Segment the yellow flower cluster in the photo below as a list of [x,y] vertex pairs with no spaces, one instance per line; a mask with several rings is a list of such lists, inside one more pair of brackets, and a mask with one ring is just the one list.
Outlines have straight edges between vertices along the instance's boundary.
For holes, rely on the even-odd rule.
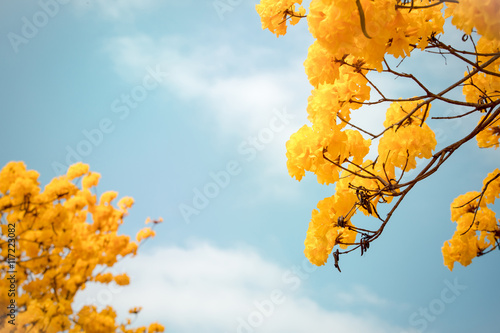
[[[128,274],[95,273],[97,267],[112,267],[120,258],[136,254],[138,243],[131,241],[129,236],[118,234],[118,229],[133,203],[133,198],[126,197],[119,200],[116,209],[112,204],[118,195],[115,191],[104,192],[98,200],[92,190],[98,183],[100,175],[89,171],[88,165],[77,163],[69,168],[66,175],[55,178],[41,190],[37,171],[27,170],[23,162],[10,162],[0,172],[0,215],[7,224],[1,224],[0,249],[0,290],[9,290],[6,275],[10,267],[7,260],[9,254],[15,253],[15,259],[17,293],[15,299],[18,310],[15,327],[6,322],[11,318],[3,316],[0,321],[0,330],[13,329],[9,332],[82,332],[114,332],[120,327],[115,321],[116,314],[111,307],[98,312],[94,306],[85,306],[77,313],[73,314],[72,303],[77,292],[84,289],[87,282],[111,283],[129,285]],[[0,295],[0,307],[5,309],[11,298],[3,291]],[[155,235],[147,228],[138,232],[139,241]],[[155,326],[148,332],[161,332],[163,327]],[[145,328],[140,330],[127,330],[127,332],[146,332]],[[81,189],[76,185],[81,180]],[[9,246],[14,241],[15,247]]]
[[320,201],[317,206],[319,210],[313,210],[312,214],[312,218],[310,222],[306,237],[304,253],[311,263],[319,266],[325,263],[334,246],[338,244],[342,248],[346,248],[348,243],[353,243],[356,238],[356,232],[349,229],[349,226],[353,226],[349,220],[344,226],[339,226],[337,222],[340,217],[348,213],[343,209],[346,205],[341,196],[335,194],[334,196],[326,198]]
[[321,83],[312,91],[312,95],[309,97],[307,110],[309,115],[308,119],[319,130],[326,129],[337,125],[342,128],[346,126],[346,122],[350,121],[350,114],[351,110],[359,109],[362,105],[361,103],[370,98],[370,89],[365,78],[357,72],[355,68],[346,65],[339,68],[337,78],[331,83]]
[[[350,219],[357,211],[354,206],[362,207],[361,211],[367,215],[377,216],[376,212],[377,202],[391,202],[392,195],[399,192],[390,188],[396,177],[396,168],[407,171],[416,167],[416,158],[430,158],[436,146],[435,134],[425,122],[430,110],[430,106],[418,107],[422,101],[400,102],[392,103],[387,111],[384,125],[387,129],[379,142],[378,151],[380,158],[375,162],[364,160],[370,149],[371,140],[363,138],[359,131],[345,128],[350,119],[351,111],[359,108],[363,102],[369,99],[370,90],[366,83],[361,66],[357,61],[350,64],[346,61],[355,59],[349,56],[336,61],[326,55],[322,47],[317,44],[310,47],[309,54],[325,61],[324,66],[317,66],[310,62],[310,79],[318,84],[312,92],[307,109],[312,127],[306,125],[293,134],[287,144],[287,165],[290,175],[300,181],[307,171],[315,173],[319,183],[328,184],[337,183],[335,195],[318,205],[319,211],[314,211],[305,242],[305,255],[311,262],[318,265],[323,265],[335,244],[354,243],[357,232],[346,227],[340,228],[333,226],[338,218],[346,218],[346,225],[351,225]],[[359,203],[361,190],[364,201]],[[326,203],[331,205],[328,211]]]
[[[480,73],[475,75],[464,84],[463,92],[468,102],[475,103],[481,102],[484,103],[490,102],[487,96],[497,96],[500,86],[500,79],[498,75],[500,74],[500,60],[497,60],[488,65],[485,69],[497,75],[487,75],[484,73]],[[500,52],[500,39],[489,39],[483,36],[477,41],[476,49],[479,54],[492,54]],[[483,56],[478,56],[478,60],[483,63],[490,58]],[[469,75],[466,71],[464,75]]]
[[[485,104],[491,103],[497,100],[500,93],[500,59],[497,59],[485,68],[494,75],[487,73],[478,73],[464,83],[463,93],[467,102]],[[500,116],[497,116],[489,126],[479,133],[476,137],[479,147],[484,148],[495,147],[496,149],[499,145],[500,133]],[[492,54],[500,52],[500,37],[497,39],[489,39],[483,36],[478,40],[476,48],[478,53],[485,54]],[[483,63],[487,58],[479,55],[478,59]],[[484,116],[479,121],[481,122],[484,120]],[[469,75],[466,71],[464,75]]]
[[[314,55],[317,60],[322,59],[326,63],[318,67],[313,61],[307,62],[311,81],[317,84],[310,97],[307,109],[312,127],[305,125],[294,134],[287,143],[287,165],[290,175],[300,181],[307,171],[315,173],[319,183],[328,184],[337,183],[335,195],[318,205],[319,211],[314,211],[305,242],[305,255],[315,265],[323,265],[333,247],[338,244],[343,248],[355,242],[357,232],[347,226],[352,225],[350,219],[357,211],[356,204],[365,215],[377,216],[375,209],[378,202],[391,202],[393,194],[399,192],[389,188],[396,177],[396,168],[407,171],[416,167],[416,158],[430,158],[436,145],[435,134],[425,122],[430,106],[417,108],[419,101],[392,103],[387,111],[384,126],[389,128],[380,140],[378,150],[380,158],[376,163],[364,159],[370,150],[371,140],[363,138],[359,131],[345,128],[350,120],[351,111],[359,108],[370,96],[370,90],[363,75],[362,62],[347,63],[355,59],[350,56],[335,60],[327,55],[321,46],[313,44],[309,51],[309,55]],[[346,218],[346,227],[335,227],[335,221],[340,218]],[[360,205],[359,191],[363,192],[364,200]]]
[[[391,182],[385,178],[387,174],[382,167],[382,163],[375,163],[371,160],[367,160],[357,167],[352,164],[342,171],[336,185],[335,194],[320,201],[317,206],[318,210],[313,210],[305,242],[305,256],[315,265],[323,265],[327,260],[334,246],[338,244],[341,249],[345,249],[356,241],[357,232],[351,218],[358,212],[357,206],[366,215],[374,216],[378,202],[391,202],[392,198],[391,194],[399,192],[398,190],[387,190],[387,185]],[[359,198],[354,189],[363,189],[370,197],[365,207],[359,206]],[[381,178],[384,182],[377,179],[369,178],[370,174]],[[366,209],[367,205],[371,208]]]
[[[308,102],[307,113],[312,126],[305,125],[294,134],[287,143],[287,167],[291,176],[300,181],[307,171],[315,173],[319,183],[328,184],[337,183],[335,195],[322,201],[314,211],[305,242],[305,253],[310,261],[318,265],[324,264],[334,245],[338,244],[344,246],[355,241],[357,232],[347,226],[351,223],[350,219],[361,206],[364,214],[377,216],[375,209],[379,201],[390,202],[396,190],[389,189],[396,175],[395,168],[408,170],[416,167],[416,158],[429,158],[436,144],[434,134],[427,124],[420,125],[429,113],[425,108],[414,109],[420,101],[392,104],[387,111],[386,128],[402,120],[401,126],[388,129],[380,140],[379,155],[383,157],[376,162],[363,160],[370,150],[371,140],[364,138],[358,130],[345,129],[351,118],[351,112],[359,108],[370,99],[370,89],[366,75],[371,68],[381,69],[384,55],[388,53],[397,57],[409,55],[414,47],[426,48],[428,36],[441,32],[444,21],[439,6],[418,10],[397,9],[393,0],[371,1],[360,0],[362,15],[356,0],[312,0],[308,17],[309,28],[316,40],[310,47],[304,65],[309,81],[314,88]],[[344,227],[334,227],[338,218],[346,219]],[[411,111],[412,115],[404,119]],[[359,195],[363,200],[361,205]]]
[[365,140],[357,130],[341,130],[340,126],[333,126],[329,131],[325,130],[319,131],[312,127],[305,125],[291,136],[290,140],[286,143],[287,153],[287,165],[290,176],[294,177],[300,181],[307,171],[314,172],[317,176],[318,182],[324,184],[332,184],[339,180],[339,174],[342,169],[338,166],[353,156],[353,163],[361,162],[369,151],[370,140]]
[[[340,59],[345,55],[349,55],[363,59],[368,66],[378,70],[382,70],[382,62],[385,54],[390,54],[396,57],[408,56],[414,47],[424,49],[428,44],[428,39],[431,35],[443,32],[444,19],[441,11],[442,5],[419,10],[397,9],[395,0],[358,0],[312,0],[307,18],[312,36],[335,58]],[[414,0],[415,5],[428,4],[431,1],[420,1]]]
[[378,148],[379,156],[385,160],[385,166],[393,175],[395,167],[407,171],[416,168],[416,158],[430,158],[437,143],[435,138],[435,134],[429,126],[423,122],[426,118],[430,109],[430,104],[428,108],[422,107],[413,112],[421,101],[413,101],[411,102],[396,102],[391,104],[386,113],[386,119],[383,124],[387,128],[391,126],[384,134],[380,140]]
[[302,0],[261,0],[260,4],[256,5],[256,10],[261,18],[262,26],[263,30],[268,29],[279,37],[281,35],[285,35],[287,30],[287,20],[290,19],[290,24],[296,25],[305,14],[305,10],[301,5],[297,10],[296,5],[302,3]]
[[445,265],[452,271],[455,261],[465,266],[469,265],[475,257],[479,256],[495,247],[500,237],[500,220],[497,219],[495,213],[487,206],[495,204],[495,199],[500,198],[500,170],[497,169],[485,178],[483,182],[483,192],[469,192],[456,198],[451,205],[451,220],[457,223],[457,228],[452,238],[444,243],[442,250]]
[[475,28],[479,34],[489,39],[500,39],[500,2],[497,0],[484,0],[480,1],[474,0],[459,0],[461,1],[447,3],[447,8],[445,12],[446,17],[452,17],[452,23],[467,34],[471,34],[472,30]]
[[[290,175],[300,181],[307,171],[316,174],[319,183],[336,185],[334,195],[321,201],[313,212],[305,242],[305,256],[316,265],[324,264],[335,245],[345,248],[351,245],[360,246],[363,252],[363,238],[370,239],[366,229],[356,228],[350,220],[357,211],[379,218],[376,208],[378,203],[391,202],[392,197],[400,193],[396,179],[401,179],[402,172],[416,168],[418,159],[430,159],[437,144],[434,131],[425,122],[431,107],[429,101],[408,99],[394,102],[394,98],[387,98],[368,80],[374,71],[392,72],[397,76],[413,77],[393,71],[383,64],[387,55],[406,58],[416,49],[424,50],[429,46],[438,47],[438,35],[442,33],[446,16],[453,16],[452,23],[470,33],[475,26],[481,36],[476,46],[478,64],[482,65],[500,50],[500,2],[493,0],[478,2],[474,0],[460,0],[459,4],[447,2],[444,11],[444,1],[430,0],[398,1],[394,0],[311,0],[307,16],[308,28],[315,40],[310,47],[304,65],[308,79],[313,88],[307,107],[308,119],[312,125],[305,125],[292,135],[286,145],[287,167]],[[485,72],[479,72],[464,82],[463,92],[468,103],[480,103],[486,107],[494,104],[500,90],[500,59],[488,64]],[[380,135],[373,135],[351,124],[351,112],[367,104],[374,104],[391,100],[384,123],[385,130]],[[257,9],[264,27],[281,36],[286,33],[286,26],[280,26],[289,14],[295,11],[295,1],[262,0]],[[493,237],[485,234],[477,239],[469,232],[463,239],[457,236],[450,241],[454,245],[446,248],[448,261],[452,257],[464,263],[471,258],[466,254],[471,248],[457,244],[479,242],[488,242],[492,247]],[[500,136],[500,116],[476,136],[480,147],[498,147]],[[379,139],[378,156],[374,161],[365,160],[372,143],[368,138]],[[486,207],[481,206],[480,215],[488,226],[494,221]],[[380,101],[370,101],[371,85],[381,97]],[[460,218],[460,231],[472,217]],[[355,240],[360,232],[362,240]],[[486,193],[481,204],[485,203]]]
[[[483,192],[469,192],[456,198],[451,205],[451,220],[457,223],[457,228],[452,238],[444,243],[442,250],[445,265],[452,271],[455,261],[465,266],[469,265],[474,258],[483,254],[498,246],[500,237],[499,221],[490,207],[500,195],[500,170],[496,169],[483,180]],[[471,34],[474,29],[481,35],[477,43],[476,48],[478,63],[481,65],[491,57],[486,55],[500,53],[500,3],[496,0],[488,0],[479,2],[472,0],[462,0],[457,3],[448,3],[445,15],[452,18],[452,23],[467,34]],[[497,59],[484,68],[489,72],[479,72],[465,82],[463,89],[463,93],[467,102],[485,105],[497,102],[500,90],[500,60]],[[479,147],[483,148],[498,147],[500,136],[500,116],[496,116],[484,130],[477,134],[476,139]],[[486,116],[481,116],[479,123],[483,122]],[[465,72],[465,77],[471,72]]]
[[[489,126],[479,133],[476,137],[478,143],[478,147],[485,148],[495,147],[495,150],[500,144],[500,117],[497,117]],[[483,120],[483,116],[480,121]]]

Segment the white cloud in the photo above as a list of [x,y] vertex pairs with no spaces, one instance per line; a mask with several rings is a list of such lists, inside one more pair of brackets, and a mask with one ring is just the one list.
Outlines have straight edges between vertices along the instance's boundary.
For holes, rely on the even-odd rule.
[[[198,111],[203,117],[193,117],[193,121],[203,121],[213,118],[217,127],[213,129],[214,135],[225,145],[229,138],[239,137],[243,140],[251,136],[255,137],[259,132],[268,127],[276,109],[285,110],[295,116],[283,130],[275,134],[271,142],[266,144],[265,150],[258,153],[258,159],[267,163],[266,172],[270,178],[279,173],[286,172],[286,160],[284,156],[284,145],[292,133],[306,122],[306,112],[307,98],[311,89],[304,72],[303,59],[283,63],[277,68],[263,64],[271,51],[265,47],[243,44],[229,44],[225,42],[201,45],[188,40],[173,36],[155,39],[145,35],[116,37],[107,43],[106,48],[114,63],[116,72],[125,80],[133,84],[141,80],[148,66],[154,67],[158,64],[169,73],[164,86],[164,95],[173,95],[182,103],[189,105],[202,105]],[[277,184],[272,188],[266,185],[268,197],[282,193],[282,185]],[[269,178],[260,176],[255,182],[268,183]],[[243,141],[235,141],[233,154],[238,154],[237,147]],[[245,156],[239,156],[243,161]]]
[[[302,265],[301,274],[293,273],[292,269],[286,269],[266,260],[252,249],[242,247],[230,249],[222,249],[200,242],[186,248],[174,247],[158,248],[150,254],[139,254],[137,257],[119,264],[120,269],[126,271],[131,278],[131,283],[128,287],[110,289],[109,286],[88,286],[86,290],[78,296],[77,304],[91,299],[96,305],[103,306],[106,299],[117,310],[120,318],[132,307],[142,305],[143,309],[134,325],[143,325],[158,320],[168,329],[173,329],[177,332],[239,332],[243,333],[258,332],[285,332],[289,333],[318,332],[401,332],[398,328],[367,313],[360,315],[340,310],[327,310],[299,290],[303,280],[298,276],[308,274],[314,274],[311,265]],[[356,286],[352,294],[345,293],[343,297],[350,302],[367,302],[378,307],[386,302],[362,286]]]
[[387,305],[388,301],[375,294],[362,285],[355,285],[350,292],[343,291],[338,293],[335,298],[340,302],[351,305],[354,304],[359,304],[380,306]]
[[243,50],[231,47],[224,43],[216,45],[200,45],[172,36],[155,41],[150,36],[138,35],[131,37],[119,37],[108,42],[106,48],[115,64],[116,71],[126,80],[137,81],[143,76],[146,67],[160,64],[168,71],[169,76],[165,85],[169,92],[186,101],[196,101],[205,106],[203,111],[217,119],[221,129],[228,133],[250,133],[261,129],[262,123],[268,120],[273,108],[284,107],[290,109],[301,102],[304,107],[309,93],[301,60],[291,64],[285,64],[281,68],[256,70],[256,63],[269,50],[246,45]]

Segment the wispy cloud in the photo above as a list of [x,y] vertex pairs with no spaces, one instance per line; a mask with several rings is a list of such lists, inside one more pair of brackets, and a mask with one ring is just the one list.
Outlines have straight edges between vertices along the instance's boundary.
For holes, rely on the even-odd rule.
[[[108,292],[108,300],[122,316],[130,307],[139,306],[144,307],[135,325],[144,324],[157,320],[177,332],[191,332],[195,331],[212,332],[330,332],[334,331],[349,332],[400,332],[402,328],[397,328],[368,313],[361,315],[342,310],[331,310],[323,308],[316,301],[299,291],[305,275],[314,274],[315,267],[302,263],[296,266],[303,268],[301,273],[280,266],[265,259],[253,249],[241,247],[237,248],[223,249],[201,242],[185,247],[159,247],[149,254],[139,254],[136,258],[120,263],[119,268],[129,273],[132,284],[116,292]],[[358,286],[352,293],[345,293],[343,297],[349,302],[368,301],[374,304],[382,304],[386,302],[362,286]],[[99,299],[98,294],[109,287],[93,285],[87,288],[77,299],[81,303],[88,299]]]
[[364,286],[360,285],[354,285],[349,292],[343,291],[338,293],[335,297],[339,302],[351,305],[361,304],[366,305],[370,305],[381,306],[388,305],[388,301],[382,298],[371,291]]
[[169,73],[169,78],[165,85],[169,92],[181,99],[197,101],[204,105],[204,110],[218,120],[221,129],[230,133],[245,131],[249,133],[258,129],[262,121],[266,121],[273,108],[297,105],[301,100],[304,108],[308,93],[303,67],[301,61],[276,68],[264,68],[258,69],[256,64],[267,51],[261,47],[252,47],[248,45],[243,49],[233,48],[224,43],[212,45],[193,45],[186,41],[173,36],[155,40],[148,36],[137,35],[116,38],[110,41],[106,47],[115,65],[116,71],[125,78],[131,80],[142,72],[146,66],[152,63],[164,63]]
[[[228,145],[228,138],[234,142],[232,150],[231,145],[227,146],[227,152],[243,160],[237,150],[241,142],[247,138],[256,136],[267,127],[274,114],[274,109],[285,110],[293,116],[288,124],[267,143],[262,151],[258,151],[259,161],[266,161],[266,175],[261,174],[253,182],[262,184],[261,188],[266,189],[265,198],[283,194],[279,183],[277,184],[276,174],[286,174],[285,144],[291,134],[306,122],[306,112],[307,98],[311,88],[304,73],[303,60],[285,61],[276,66],[268,65],[265,60],[272,51],[262,46],[244,44],[230,45],[222,40],[202,45],[196,44],[172,35],[157,39],[144,35],[115,37],[106,44],[106,49],[115,65],[116,72],[126,81],[137,82],[148,65],[161,63],[163,68],[169,73],[163,87],[170,100],[176,99],[189,105],[197,105],[197,116],[193,118],[192,122],[204,122],[207,118],[214,125],[213,132],[223,145]],[[268,186],[270,178],[275,186]]]

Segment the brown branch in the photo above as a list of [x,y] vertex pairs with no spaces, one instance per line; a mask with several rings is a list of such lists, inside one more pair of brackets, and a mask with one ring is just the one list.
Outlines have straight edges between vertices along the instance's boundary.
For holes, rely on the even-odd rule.
[[[373,179],[373,177],[369,177],[365,175],[362,175],[353,171],[350,170],[335,162],[325,156],[325,152],[327,152],[327,150],[323,150],[323,158],[330,162],[331,163],[345,171],[346,171],[352,174],[353,175],[368,179]],[[362,169],[358,171],[364,171],[364,169]]]
[[[480,195],[479,196],[479,200],[475,209],[473,219],[469,227],[465,232],[460,235],[462,235],[466,234],[472,227],[475,221],[476,216],[478,211],[479,210],[481,201],[487,188],[490,184],[493,181],[499,177],[500,177],[500,173],[498,173],[498,174],[487,182],[484,187]],[[477,196],[476,198],[472,199],[469,203],[474,200],[478,198]],[[453,207],[456,208],[461,208],[459,207]]]
[[459,118],[472,114],[472,113],[480,111],[477,108],[463,114],[462,114],[456,116],[438,117],[433,117],[430,119],[454,119]]
[[396,8],[399,9],[409,9],[410,12],[413,9],[422,9],[429,8],[443,4],[448,2],[449,3],[459,3],[459,1],[457,0],[441,0],[435,3],[429,5],[421,6],[414,6],[413,1],[413,0],[411,2],[411,6],[400,5],[396,4]]
[[[479,66],[478,62],[473,62],[459,54],[454,48],[449,45],[447,45],[436,39],[433,43],[440,49],[444,49],[448,51],[449,53],[450,54],[456,57],[482,72],[483,72],[489,75],[500,77],[500,73],[492,72],[483,68]],[[477,52],[473,54],[477,57]],[[496,53],[492,56],[500,54]]]
[[366,79],[369,84],[373,86],[373,87],[377,92],[383,99],[387,99],[386,98],[382,92],[378,89],[378,87],[369,80],[366,75],[360,72],[361,75]]
[[373,137],[375,137],[375,135],[355,125],[343,119],[342,117],[338,116],[339,119],[348,125],[360,131]]
[[[493,112],[489,112],[478,124],[469,134],[462,139],[444,148],[438,152],[434,154],[431,160],[425,168],[411,181],[403,184],[399,184],[397,188],[408,186],[415,182],[422,180],[428,177],[436,171],[444,161],[449,158],[453,152],[457,150],[460,146],[469,141],[473,138],[480,132],[490,125],[500,114],[500,108],[498,108]],[[432,165],[437,162],[437,164],[431,169]]]
[[415,82],[425,91],[427,95],[431,94],[430,92],[425,85],[420,82],[414,75],[410,74],[397,72],[391,69],[389,65],[385,59],[384,58],[384,62],[387,67],[387,70],[383,70],[385,71],[396,75],[400,77],[410,78],[411,79]]
[[[404,198],[418,182],[428,177],[438,170],[438,169],[451,155],[455,151],[462,145],[477,135],[477,133],[489,125],[500,113],[500,108],[493,112],[491,112],[473,129],[469,135],[449,146],[434,154],[432,159],[424,169],[411,181],[405,184],[399,184],[397,188],[407,187],[405,190],[399,193],[400,196],[398,200],[386,216],[379,228],[369,239],[365,240],[365,242],[371,242],[379,237],[395,211],[401,203]],[[361,243],[354,243],[351,245],[358,245],[347,251],[341,252],[338,254],[345,254],[353,251],[364,245]],[[488,185],[496,178],[500,177],[500,174],[498,174],[488,182],[483,190],[483,194]],[[436,165],[432,167],[435,163]]]
[[[379,134],[376,136],[378,137],[382,135],[388,130],[394,127],[398,128],[409,118],[419,109],[423,106],[430,103],[438,97],[443,95],[447,93],[457,87],[461,84],[466,81],[479,72],[479,69],[474,69],[473,71],[463,78],[453,84],[439,93],[418,104],[415,108],[399,121],[389,126],[385,129]],[[483,69],[495,61],[500,58],[500,53],[491,58],[481,66]]]

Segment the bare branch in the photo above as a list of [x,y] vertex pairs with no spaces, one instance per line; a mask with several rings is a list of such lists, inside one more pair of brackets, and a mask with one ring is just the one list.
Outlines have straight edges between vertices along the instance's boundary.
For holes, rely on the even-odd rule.
[[421,6],[414,6],[413,1],[413,0],[411,2],[411,6],[399,5],[397,3],[396,8],[399,9],[409,9],[410,12],[413,9],[422,9],[429,8],[443,4],[448,2],[449,3],[459,3],[459,1],[457,0],[441,0],[435,3],[429,5]]

